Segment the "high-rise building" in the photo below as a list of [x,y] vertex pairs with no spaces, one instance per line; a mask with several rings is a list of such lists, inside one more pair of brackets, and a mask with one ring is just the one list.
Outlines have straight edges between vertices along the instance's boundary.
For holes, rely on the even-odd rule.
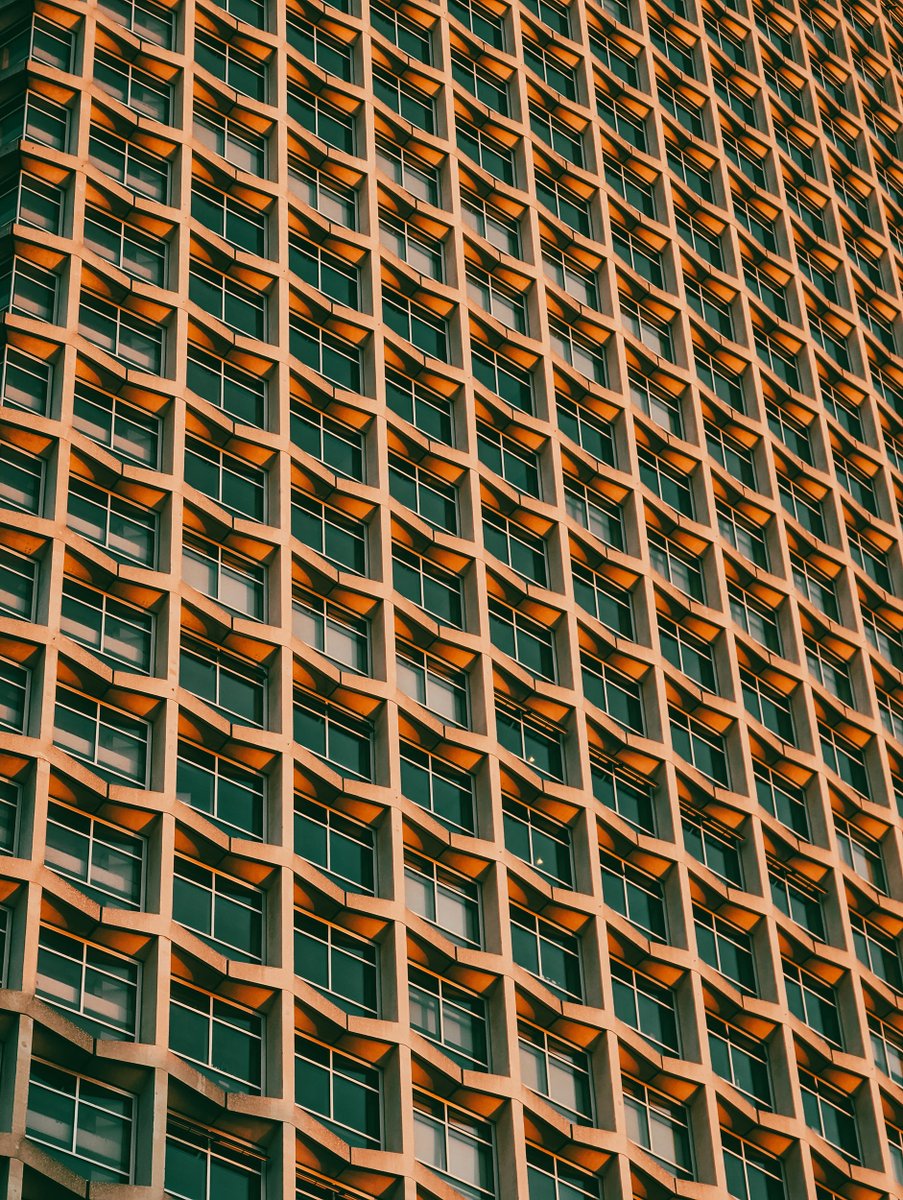
[[876,1200],[903,1195],[903,327],[903,10],[886,0],[455,0],[9,0],[0,6],[0,402],[0,1194],[15,1200],[723,1200]]

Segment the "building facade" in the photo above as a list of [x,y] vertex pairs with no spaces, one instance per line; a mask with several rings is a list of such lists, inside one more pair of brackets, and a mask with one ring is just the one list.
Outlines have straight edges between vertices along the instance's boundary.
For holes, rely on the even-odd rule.
[[0,25],[0,368],[0,1191],[5,1197],[216,1200],[880,1200],[903,1193],[903,559],[903,329],[903,13],[857,0],[336,0],[6,0]]

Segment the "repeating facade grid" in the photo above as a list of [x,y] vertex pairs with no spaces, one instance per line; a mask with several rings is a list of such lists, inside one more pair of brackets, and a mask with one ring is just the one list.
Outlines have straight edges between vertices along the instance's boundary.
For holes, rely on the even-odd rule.
[[895,4],[690,0],[174,0],[13,0],[0,7],[0,852],[0,1188],[7,1197],[171,1197],[175,1200],[705,1200],[880,1200],[903,1191],[903,539],[903,330],[903,16]]

